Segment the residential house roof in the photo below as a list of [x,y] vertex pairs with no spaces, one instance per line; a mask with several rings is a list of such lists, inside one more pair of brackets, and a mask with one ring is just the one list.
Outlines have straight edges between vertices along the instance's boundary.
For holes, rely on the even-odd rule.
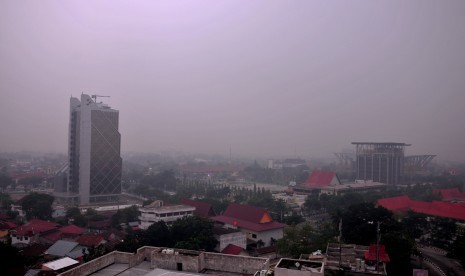
[[62,257],[71,252],[78,246],[77,242],[62,240],[57,240],[53,245],[49,247],[45,253],[45,254]]
[[223,215],[212,217],[213,220],[223,223],[233,225],[240,228],[249,229],[257,232],[281,228],[284,228],[285,225],[274,221],[266,209],[248,205],[243,205],[235,203],[230,203]]
[[100,244],[104,241],[103,237],[99,235],[83,235],[79,237],[77,242],[81,245],[90,247],[92,246],[96,246]]
[[239,255],[244,249],[240,247],[233,244],[229,244],[220,252],[223,254],[235,255]]
[[17,227],[17,225],[11,222],[5,221],[0,221],[0,230],[9,230]]
[[195,209],[194,214],[200,217],[206,218],[211,217],[216,215],[213,209],[211,204],[206,202],[198,201],[193,200],[185,198],[186,199],[182,199],[182,204],[191,206],[196,208]]
[[78,264],[79,262],[68,257],[65,257],[51,262],[45,263],[43,264],[43,268],[50,270],[56,271],[64,268]]
[[330,172],[314,170],[309,176],[307,180],[303,185],[303,186],[310,187],[316,187],[329,186],[332,182],[335,177],[336,177],[337,181],[340,182],[335,172]]
[[61,240],[63,233],[62,233],[59,231],[53,231],[53,232],[42,235],[41,237],[53,243],[59,240]]
[[62,233],[72,235],[79,235],[83,234],[86,230],[75,225],[68,225],[63,227],[62,227],[58,230]]
[[412,200],[407,196],[401,196],[399,197],[385,198],[377,201],[377,204],[393,212],[402,213],[409,211],[420,213],[433,216],[442,217],[460,220],[465,220],[465,204],[461,203],[455,203],[438,201],[428,202],[418,201]]
[[45,232],[55,229],[57,229],[58,225],[57,223],[42,220],[36,219],[31,219],[27,224],[20,226],[17,227],[13,230],[17,233],[15,234],[21,236],[27,236],[25,235],[31,236],[35,234],[39,234]]

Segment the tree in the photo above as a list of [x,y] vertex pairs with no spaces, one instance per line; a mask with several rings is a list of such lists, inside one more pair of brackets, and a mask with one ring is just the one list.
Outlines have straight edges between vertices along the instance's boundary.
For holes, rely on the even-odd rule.
[[465,235],[461,234],[463,235],[458,235],[456,239],[452,245],[449,253],[448,256],[449,257],[457,259],[461,262],[462,266],[465,266]]
[[173,247],[187,249],[212,251],[215,247],[217,243],[213,233],[213,223],[204,219],[200,218],[196,216],[192,216],[188,217],[185,217],[174,222],[170,229],[172,238],[176,243]]
[[4,189],[13,183],[12,178],[5,174],[0,174],[0,189]]
[[28,219],[34,218],[43,219],[50,219],[53,210],[52,205],[54,200],[53,196],[45,194],[41,194],[33,192],[29,194],[22,199],[22,208],[26,213]]
[[11,199],[10,195],[5,193],[0,193],[0,208],[4,210],[8,210],[10,209],[10,205],[14,202]]
[[316,230],[309,224],[305,224],[302,226],[292,226],[284,228],[284,235],[282,239],[278,240],[277,245],[278,252],[282,255],[287,256],[294,258],[298,258],[302,254],[308,254],[319,249],[324,249],[317,247],[315,241],[317,234]]

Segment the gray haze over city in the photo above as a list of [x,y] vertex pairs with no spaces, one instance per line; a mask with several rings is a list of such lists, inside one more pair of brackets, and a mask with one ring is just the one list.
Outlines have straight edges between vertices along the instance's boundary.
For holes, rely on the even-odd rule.
[[406,154],[437,154],[439,160],[465,161],[465,1],[235,1],[0,1],[0,152],[22,151],[67,152],[70,95],[79,97],[81,93],[112,96],[99,99],[120,111],[120,128],[123,152],[158,152],[169,151],[229,155],[247,157],[297,156],[302,157],[329,157],[334,152],[353,148],[351,141],[412,143]]

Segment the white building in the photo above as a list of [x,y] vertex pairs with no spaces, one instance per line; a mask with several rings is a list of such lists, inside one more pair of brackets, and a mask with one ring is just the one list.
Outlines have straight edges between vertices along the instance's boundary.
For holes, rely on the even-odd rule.
[[172,224],[173,222],[186,216],[193,216],[194,210],[195,212],[195,207],[190,206],[186,205],[172,205],[164,206],[162,201],[158,200],[145,207],[140,208],[139,210],[141,214],[139,217],[141,229],[146,229],[152,224],[160,221],[164,221],[168,225]]

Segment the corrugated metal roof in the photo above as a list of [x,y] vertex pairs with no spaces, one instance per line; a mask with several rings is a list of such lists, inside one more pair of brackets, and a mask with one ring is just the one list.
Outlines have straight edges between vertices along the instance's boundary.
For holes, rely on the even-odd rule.
[[56,242],[50,247],[48,249],[45,253],[46,254],[63,257],[70,252],[73,251],[74,248],[78,246],[77,242],[61,240],[59,240]]
[[75,260],[68,257],[65,257],[54,261],[43,264],[43,267],[45,267],[55,271],[67,267],[74,265],[79,263],[79,262]]

